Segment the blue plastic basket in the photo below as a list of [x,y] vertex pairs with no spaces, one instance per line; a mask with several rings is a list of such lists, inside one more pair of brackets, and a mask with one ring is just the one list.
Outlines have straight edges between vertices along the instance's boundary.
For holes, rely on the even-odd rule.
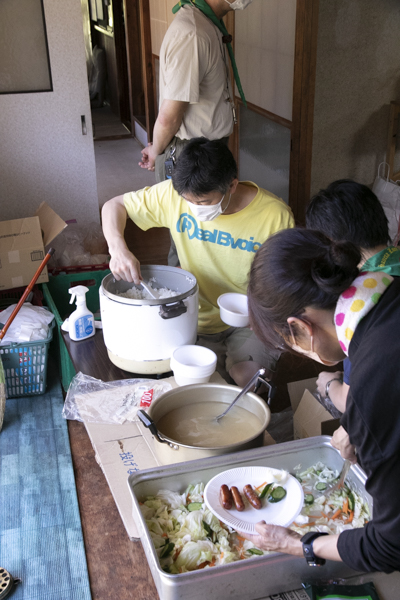
[[53,330],[55,321],[54,319],[49,329],[48,339],[18,344],[14,343],[0,346],[0,357],[3,365],[5,380],[7,397],[10,398],[43,394],[46,388],[47,374],[48,352],[49,346],[53,336]]

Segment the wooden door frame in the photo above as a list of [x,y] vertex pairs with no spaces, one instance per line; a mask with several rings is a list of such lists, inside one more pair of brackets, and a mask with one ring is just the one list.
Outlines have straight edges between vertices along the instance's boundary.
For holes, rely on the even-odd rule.
[[[135,121],[146,130],[148,141],[152,140],[155,118],[154,83],[153,78],[150,16],[150,5],[149,0],[123,0],[127,53],[129,89],[130,93],[130,108],[132,125]],[[145,127],[135,116],[143,111],[145,118]],[[140,86],[140,98],[134,91]],[[134,127],[132,133],[134,134]]]
[[298,224],[304,224],[305,212],[310,199],[311,185],[312,153],[314,106],[316,70],[319,0],[297,0],[296,17],[295,49],[292,124],[289,187],[289,205]]

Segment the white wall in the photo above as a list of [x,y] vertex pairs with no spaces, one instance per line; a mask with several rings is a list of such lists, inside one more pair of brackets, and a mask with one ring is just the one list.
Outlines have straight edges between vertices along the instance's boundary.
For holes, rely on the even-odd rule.
[[296,0],[254,0],[250,6],[242,11],[238,11],[235,16],[235,54],[242,85],[247,101],[291,121],[292,115],[295,34],[296,12]]
[[[99,214],[93,140],[85,59],[82,17],[80,0],[44,0],[44,4],[54,92],[0,95],[0,220],[6,220],[32,215],[43,199],[65,220],[76,218],[82,224],[94,221],[99,222]],[[87,135],[82,136],[81,115],[86,115]],[[3,38],[0,34],[0,53]]]
[[371,184],[375,177],[379,163],[385,159],[388,130],[390,100],[400,100],[400,3],[395,0],[320,0],[319,21],[312,166],[312,194],[339,178],[352,178],[364,184]]

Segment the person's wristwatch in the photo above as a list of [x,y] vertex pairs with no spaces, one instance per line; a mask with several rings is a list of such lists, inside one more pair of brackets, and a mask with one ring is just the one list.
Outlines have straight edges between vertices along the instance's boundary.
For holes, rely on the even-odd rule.
[[333,378],[326,383],[325,390],[325,398],[331,400],[330,396],[329,395],[329,390],[331,383],[335,381],[340,381],[338,382],[343,383],[343,379],[339,377],[335,377],[337,378]]
[[303,553],[309,566],[322,566],[326,563],[325,559],[315,556],[313,549],[313,543],[315,539],[321,536],[328,535],[328,533],[318,532],[309,532],[302,537],[300,541],[302,542],[303,548]]

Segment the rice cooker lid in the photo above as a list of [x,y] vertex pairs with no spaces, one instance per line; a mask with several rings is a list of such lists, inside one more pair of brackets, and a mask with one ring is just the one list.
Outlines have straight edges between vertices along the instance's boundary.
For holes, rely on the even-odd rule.
[[155,279],[155,289],[165,287],[180,293],[178,295],[167,298],[157,299],[135,299],[123,297],[117,294],[123,293],[135,286],[132,282],[121,281],[116,281],[112,273],[106,276],[103,280],[101,286],[103,293],[109,298],[119,303],[133,305],[159,305],[175,303],[195,293],[198,289],[196,277],[189,272],[179,268],[160,265],[141,265],[141,273],[144,280],[147,281],[153,278]]

